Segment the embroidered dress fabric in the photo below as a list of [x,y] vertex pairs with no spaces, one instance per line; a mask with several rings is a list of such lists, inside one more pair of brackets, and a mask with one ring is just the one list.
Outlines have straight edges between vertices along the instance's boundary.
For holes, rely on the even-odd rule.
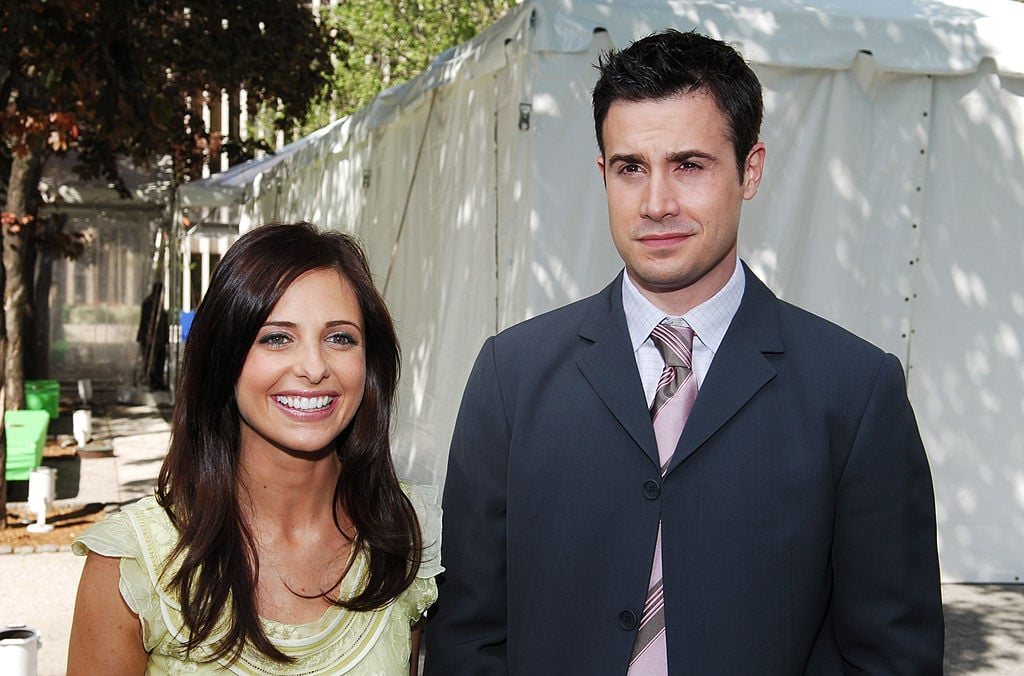
[[[182,646],[182,621],[179,601],[159,582],[177,535],[165,512],[151,495],[96,524],[76,539],[71,549],[80,556],[92,551],[102,555],[121,558],[119,590],[128,605],[140,618],[144,647],[150,654],[146,674],[155,676],[184,674],[307,675],[389,676],[409,673],[410,629],[437,598],[434,576],[443,571],[440,561],[441,512],[435,488],[401,483],[416,510],[424,541],[423,560],[414,583],[387,607],[375,611],[355,612],[331,606],[318,621],[299,625],[288,625],[268,620],[261,620],[269,638],[283,652],[297,659],[292,665],[275,663],[246,646],[240,658],[230,663],[203,663],[196,655],[186,660]],[[341,586],[341,594],[350,595],[365,581],[367,557],[359,555]],[[231,608],[226,608],[222,616],[226,620]]]

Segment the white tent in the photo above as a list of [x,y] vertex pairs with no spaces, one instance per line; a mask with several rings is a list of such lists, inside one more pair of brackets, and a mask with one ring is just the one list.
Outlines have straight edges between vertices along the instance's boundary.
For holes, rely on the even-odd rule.
[[[1014,280],[1024,261],[1024,50],[1018,36],[1024,25],[1024,5],[1008,0],[762,0],[750,4],[704,0],[527,0],[486,32],[438,57],[426,73],[290,149],[273,163],[247,168],[249,180],[236,189],[243,229],[272,220],[305,219],[360,235],[399,325],[405,363],[394,445],[401,473],[416,481],[441,483],[457,406],[475,354],[484,339],[505,326],[600,289],[622,266],[610,242],[589,102],[598,54],[662,28],[696,29],[732,43],[750,60],[766,88],[767,171],[759,196],[745,207],[740,253],[781,296],[837,321],[902,358],[935,476],[943,574],[948,581],[1019,581],[1024,574],[1024,289]],[[181,188],[182,205],[197,207],[222,190],[216,178]]]

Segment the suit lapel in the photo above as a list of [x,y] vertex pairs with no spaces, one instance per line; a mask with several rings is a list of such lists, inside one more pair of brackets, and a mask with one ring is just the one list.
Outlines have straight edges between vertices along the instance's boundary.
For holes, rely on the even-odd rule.
[[[744,265],[746,284],[743,298],[706,377],[667,471],[671,471],[693,453],[727,422],[766,384],[776,376],[776,370],[763,355],[783,352],[776,296]],[[611,413],[657,467],[659,463],[656,441],[632,350],[621,300],[621,273],[616,280],[597,295],[579,330],[579,337],[588,344],[576,363],[582,374]]]
[[781,353],[783,349],[778,316],[778,299],[744,264],[746,284],[742,301],[713,360],[711,368],[703,383],[667,471],[671,471],[691,455],[729,420],[766,384],[776,376],[776,370],[764,355],[768,353]]
[[622,273],[619,277],[594,298],[594,302],[581,324],[579,335],[588,345],[577,362],[581,373],[611,413],[657,467],[659,463],[656,441],[631,345],[621,300]]

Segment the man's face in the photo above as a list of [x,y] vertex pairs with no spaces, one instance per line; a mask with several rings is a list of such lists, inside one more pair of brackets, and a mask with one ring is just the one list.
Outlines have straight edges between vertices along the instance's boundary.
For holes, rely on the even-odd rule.
[[727,120],[712,98],[699,92],[660,100],[613,102],[604,123],[604,154],[597,159],[606,187],[611,234],[631,280],[650,301],[670,314],[682,314],[717,293],[729,279],[735,267],[737,236],[742,202],[757,194],[766,151],[762,142],[755,145],[746,158],[742,178],[738,174],[733,145],[727,135]]

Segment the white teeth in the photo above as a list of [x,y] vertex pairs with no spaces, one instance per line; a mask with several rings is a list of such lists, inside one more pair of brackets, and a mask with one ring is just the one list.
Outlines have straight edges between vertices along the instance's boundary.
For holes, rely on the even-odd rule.
[[334,397],[327,396],[313,397],[277,396],[274,398],[284,406],[298,410],[307,411],[322,409],[328,407],[333,401]]

